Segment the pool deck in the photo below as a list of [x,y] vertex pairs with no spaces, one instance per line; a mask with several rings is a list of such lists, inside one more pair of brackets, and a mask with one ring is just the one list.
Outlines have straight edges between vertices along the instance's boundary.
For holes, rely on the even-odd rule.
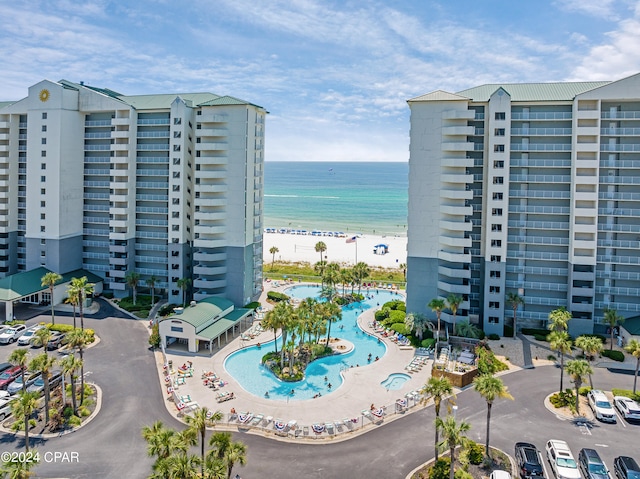
[[[386,354],[377,361],[345,370],[343,383],[332,392],[315,399],[285,401],[268,399],[256,396],[244,390],[240,385],[224,368],[224,361],[228,355],[241,348],[272,340],[273,332],[265,331],[252,339],[242,342],[239,335],[222,349],[209,356],[167,352],[167,360],[172,360],[175,369],[187,361],[192,361],[193,377],[185,379],[175,392],[176,397],[188,396],[193,405],[220,411],[225,415],[219,426],[229,427],[233,430],[242,429],[243,425],[230,415],[231,407],[237,412],[258,414],[288,423],[293,420],[297,421],[298,429],[318,423],[341,421],[346,418],[353,419],[353,424],[360,424],[351,432],[361,431],[399,417],[395,412],[396,400],[404,398],[406,394],[421,388],[429,378],[432,362],[428,361],[420,370],[410,373],[405,368],[414,358],[414,348],[402,347],[388,339],[382,338],[388,348]],[[393,373],[405,373],[411,377],[399,390],[386,390],[380,383]],[[216,392],[203,384],[202,375],[206,371],[212,371],[227,384]],[[377,336],[369,325],[374,319],[376,307],[365,311],[358,319],[359,326],[370,334]],[[371,406],[387,408],[387,413],[382,419],[373,421],[363,417],[362,410],[370,410]],[[175,417],[181,417],[188,412],[188,408],[179,413],[174,402],[163,388],[163,393],[167,397],[166,406]],[[269,435],[276,432],[272,423],[267,425],[264,421],[259,426],[251,429]],[[216,393],[221,392],[234,392],[234,399],[220,403],[216,402]],[[161,383],[165,386],[162,356],[160,352],[156,356]],[[260,301],[267,308],[272,307],[266,301],[266,286]],[[314,439],[335,438],[340,436],[317,435],[311,434]],[[415,402],[408,401],[412,411],[418,408]]]

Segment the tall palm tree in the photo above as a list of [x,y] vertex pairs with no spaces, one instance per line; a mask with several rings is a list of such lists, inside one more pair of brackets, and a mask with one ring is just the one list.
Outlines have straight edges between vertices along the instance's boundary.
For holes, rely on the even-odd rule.
[[185,420],[190,429],[199,435],[200,439],[201,453],[200,461],[201,471],[201,477],[204,477],[205,443],[206,427],[213,427],[217,421],[221,420],[223,416],[221,411],[211,411],[206,407],[201,407],[192,414],[185,417]]
[[24,422],[25,436],[25,448],[26,452],[29,452],[29,421],[34,411],[36,410],[38,401],[38,393],[34,392],[28,392],[24,389],[18,393],[18,397],[11,404],[12,415],[17,418],[22,418]]
[[140,279],[140,274],[135,271],[129,271],[125,276],[125,280],[128,286],[130,286],[132,290],[133,305],[136,305],[137,297],[137,289]]
[[186,293],[191,283],[191,279],[189,278],[181,278],[177,280],[176,284],[181,291],[182,289],[183,299],[183,308],[185,307],[186,301]]
[[571,351],[572,342],[569,335],[566,331],[552,331],[548,337],[551,349],[560,352],[560,367],[561,371],[560,376],[560,392],[564,391],[563,390],[564,358],[564,354],[569,354]]
[[320,262],[324,261],[323,260],[323,254],[327,249],[327,245],[322,241],[320,241],[315,244],[315,251],[319,253],[320,255]]
[[[92,283],[88,283],[88,280],[86,276],[79,278],[72,278],[70,284],[68,288],[69,295],[73,294],[77,297],[79,306],[79,310],[81,322],[81,329],[84,329],[83,315],[83,311],[84,305],[86,298],[93,294],[94,289],[94,285]],[[73,293],[69,292],[70,289]]]
[[[421,391],[425,402],[429,396],[433,398],[436,417],[436,424],[440,417],[440,408],[443,399],[447,399],[452,403],[453,391],[453,387],[449,379],[445,377],[440,377],[440,378],[432,376],[424,386]],[[435,427],[435,459],[438,460],[439,442],[439,428]]]
[[572,318],[572,314],[563,307],[557,309],[550,312],[548,316],[548,322],[547,326],[549,330],[554,331],[562,331],[566,332],[568,328],[568,323]]
[[610,351],[614,350],[613,349],[614,341],[614,330],[616,327],[624,322],[625,318],[618,314],[615,309],[605,309],[604,314],[604,322],[609,325],[610,333]]
[[586,375],[590,376],[593,372],[593,370],[588,362],[582,359],[568,361],[566,367],[566,371],[572,379],[574,383],[576,392],[575,405],[577,414],[580,414],[579,407],[579,400],[580,396],[579,391],[584,379]]
[[407,264],[405,263],[401,263],[399,266],[403,273],[403,279],[406,284],[407,267]]
[[152,307],[155,303],[155,287],[159,280],[155,275],[152,275],[147,278],[145,282],[148,287],[150,288],[151,292],[152,299],[151,301]]
[[321,277],[321,286],[324,286],[324,272],[328,263],[325,261],[318,261],[314,266],[314,270],[317,275]]
[[68,333],[67,334],[67,346],[78,351],[80,362],[81,376],[81,388],[80,392],[81,398],[80,404],[82,405],[84,401],[84,361],[83,354],[85,347],[89,344],[90,338],[89,334],[83,329],[76,328]]
[[332,302],[326,302],[318,305],[319,313],[322,316],[323,320],[327,322],[327,341],[326,345],[329,346],[330,337],[331,329],[331,324],[338,321],[342,318],[342,309],[336,304]]
[[27,349],[23,348],[17,348],[10,354],[7,361],[13,365],[21,367],[20,371],[22,383],[22,388],[23,392],[26,392],[25,372],[27,365],[29,361],[29,353]]
[[[272,310],[267,313],[266,320],[269,328],[273,329],[274,333],[274,338],[277,337],[277,330],[281,329],[281,334],[283,337],[283,350],[286,343],[286,334],[287,336],[286,328],[290,317],[293,313],[293,308],[288,302],[281,301],[276,304]],[[277,354],[277,341],[274,340],[275,351]],[[280,364],[282,368],[283,357]]]
[[494,400],[500,398],[509,399],[514,400],[513,396],[508,391],[502,380],[490,374],[483,374],[475,377],[474,380],[474,389],[484,398],[487,403],[486,434],[486,440],[485,445],[487,458],[491,459],[489,446],[490,440],[490,429],[491,411]]
[[455,450],[459,445],[463,445],[467,442],[466,434],[470,429],[470,424],[464,421],[457,422],[453,416],[449,415],[444,420],[440,418],[436,418],[436,428],[441,430],[442,434],[443,440],[439,445],[439,449],[443,450],[448,447],[450,452],[450,470],[449,479],[454,479]]
[[[445,309],[446,305],[445,301],[440,298],[433,298],[427,305],[430,309],[436,313],[437,319],[437,345],[439,345],[440,335],[440,319],[442,311]],[[436,355],[438,352],[437,347],[436,349]]]
[[453,335],[456,336],[456,318],[458,307],[463,303],[464,299],[462,296],[453,293],[448,295],[446,302],[448,307],[451,311],[453,316]]
[[50,390],[50,386],[49,381],[53,367],[57,361],[56,358],[48,356],[46,352],[43,352],[31,360],[29,364],[29,369],[32,371],[41,373],[42,375],[44,386],[44,402],[45,422],[49,423],[49,412]]
[[75,328],[77,327],[76,320],[76,308],[79,304],[79,291],[68,287],[67,290],[67,299],[64,301],[68,304],[71,304],[73,308],[73,327]]
[[189,447],[189,441],[186,441],[183,435],[171,429],[165,427],[161,421],[157,421],[151,426],[145,426],[142,430],[142,436],[147,443],[147,452],[150,457],[155,457],[158,459],[164,459],[177,452],[186,452]]
[[638,372],[640,368],[640,342],[636,339],[631,339],[625,348],[626,351],[631,354],[636,358],[636,365],[635,369],[633,389],[633,393],[636,394],[636,388],[637,382]]
[[31,457],[27,458],[25,455],[24,460],[10,460],[3,463],[0,469],[0,477],[8,477],[11,479],[27,479],[33,476],[34,473],[30,470],[39,464],[39,455],[34,453]]
[[517,313],[518,307],[525,304],[524,298],[514,292],[507,292],[506,297],[506,302],[510,304],[513,311],[513,338],[515,338],[517,333]]
[[237,441],[232,441],[232,435],[228,432],[220,432],[215,434],[210,438],[209,445],[214,448],[209,452],[209,455],[217,459],[223,460],[227,469],[227,479],[231,478],[232,471],[235,464],[245,465],[247,448],[244,443]]
[[366,278],[370,276],[371,272],[369,267],[367,263],[362,262],[358,262],[353,269],[353,275],[354,281],[356,281],[358,285],[358,294],[362,293],[361,292],[361,287],[363,282]]
[[409,313],[405,319],[405,324],[410,331],[415,331],[416,336],[422,341],[424,332],[427,328],[428,318],[427,320],[426,316],[420,313]]
[[43,347],[45,355],[47,355],[47,344],[53,336],[52,331],[47,327],[39,329],[35,332],[33,340],[33,344],[38,347]]
[[163,477],[179,479],[197,479],[203,476],[198,474],[197,469],[201,462],[200,458],[194,454],[189,454],[185,452],[178,452],[168,457],[160,460],[159,459],[156,466],[161,472],[158,477]]
[[272,255],[272,261],[271,270],[273,270],[275,261],[275,256],[279,251],[279,250],[276,246],[272,246],[269,250],[269,251]]
[[64,375],[68,374],[71,390],[72,407],[75,415],[77,412],[77,399],[75,387],[75,379],[77,371],[83,366],[83,362],[78,358],[73,355],[67,355],[60,363]]
[[54,305],[54,288],[56,284],[62,280],[62,276],[54,272],[47,272],[41,279],[41,286],[49,289],[50,298],[51,312],[52,324],[55,324]]
[[[576,339],[575,344],[578,348],[582,349],[585,357],[590,365],[596,354],[600,353],[603,349],[603,345],[602,341],[599,337],[595,336],[582,335]],[[589,372],[589,379],[590,387],[593,388],[592,376],[592,372]]]

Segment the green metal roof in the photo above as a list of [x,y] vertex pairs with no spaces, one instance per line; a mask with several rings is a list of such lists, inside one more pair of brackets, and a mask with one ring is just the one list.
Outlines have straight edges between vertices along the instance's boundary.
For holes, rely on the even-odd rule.
[[211,325],[196,334],[200,338],[205,338],[211,340],[216,339],[239,322],[237,321],[249,315],[254,310],[238,308],[231,312],[226,316],[218,320]]
[[4,108],[11,105],[16,102],[10,101],[0,101],[0,109]]
[[[0,301],[13,301],[29,295],[37,293],[46,289],[42,285],[42,277],[51,271],[43,267],[39,267],[32,270],[11,275],[4,278],[0,279]],[[86,275],[89,282],[94,283],[102,281],[102,279],[94,274],[84,270],[78,270],[62,275],[62,279],[57,284],[69,282],[73,277],[78,278]]]
[[194,306],[185,307],[183,313],[172,315],[164,320],[174,319],[178,319],[191,325],[195,328],[196,333],[200,334],[199,329],[214,318],[218,316],[224,311],[233,306],[233,302],[227,299],[219,297],[208,297],[199,302]]
[[416,97],[407,101],[409,102],[428,101],[457,101],[461,100],[468,101],[469,98],[454,94],[442,90],[438,90]]
[[194,106],[218,98],[218,94],[206,93],[181,93],[167,94],[145,95],[131,96],[123,95],[116,98],[126,103],[139,110],[169,109],[174,100],[179,96],[186,102]]
[[557,101],[572,101],[577,95],[593,89],[601,87],[611,83],[607,81],[602,81],[598,82],[568,82],[546,83],[488,84],[483,85],[458,92],[455,94],[469,98],[473,101],[482,102],[488,101],[492,94],[496,92],[499,88],[503,88],[511,97],[511,101],[516,102]]

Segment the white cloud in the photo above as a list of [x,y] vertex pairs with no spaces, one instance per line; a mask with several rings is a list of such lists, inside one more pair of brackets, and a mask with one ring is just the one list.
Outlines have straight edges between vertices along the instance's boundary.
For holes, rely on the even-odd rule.
[[557,8],[570,12],[576,12],[596,17],[598,18],[617,19],[618,15],[614,8],[615,4],[614,0],[558,0],[553,2]]

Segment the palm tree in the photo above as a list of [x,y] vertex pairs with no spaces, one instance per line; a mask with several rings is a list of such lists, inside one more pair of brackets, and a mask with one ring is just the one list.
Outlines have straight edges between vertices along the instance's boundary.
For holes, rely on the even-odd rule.
[[64,375],[68,374],[70,380],[71,392],[72,406],[74,414],[78,413],[77,412],[77,400],[75,388],[75,381],[76,373],[79,369],[83,367],[83,362],[78,358],[73,355],[67,355],[60,363]]
[[177,280],[176,284],[178,288],[182,290],[183,298],[183,308],[185,307],[186,301],[186,293],[191,283],[191,279],[189,278],[181,278]]
[[576,393],[575,405],[577,414],[579,414],[579,400],[580,396],[579,391],[585,377],[586,375],[591,376],[593,370],[588,362],[582,359],[568,361],[566,367],[567,374],[570,375],[575,385]]
[[325,261],[318,261],[314,266],[314,271],[320,276],[322,284],[320,285],[324,286],[324,272],[328,263]]
[[140,279],[140,274],[135,271],[129,271],[125,276],[125,280],[128,286],[130,286],[132,290],[133,305],[136,305],[137,297],[137,289]]
[[185,436],[171,429],[166,428],[161,421],[157,421],[151,426],[145,426],[142,430],[142,436],[147,443],[147,452],[149,456],[164,459],[177,452],[186,452],[191,441],[185,440]]
[[560,376],[560,392],[564,391],[563,390],[564,356],[565,354],[569,354],[571,351],[572,342],[569,335],[566,331],[554,331],[549,334],[548,338],[550,345],[551,349],[560,352],[560,367],[561,371]]
[[83,354],[85,346],[89,344],[90,338],[89,334],[83,329],[77,328],[67,333],[67,346],[78,351],[80,362],[81,376],[81,399],[80,404],[82,405],[84,401],[84,363]]
[[[602,341],[599,337],[595,336],[582,335],[577,338],[575,342],[576,346],[583,350],[583,354],[589,363],[593,360],[596,354],[600,353],[603,349],[603,345]],[[593,388],[592,375],[592,371],[589,374],[589,379],[590,387]]]
[[[437,347],[440,339],[440,319],[442,311],[445,309],[446,305],[445,300],[438,298],[433,298],[427,305],[430,309],[436,313],[437,319]],[[438,349],[436,346],[436,354],[438,353]]]
[[67,298],[65,301],[67,304],[71,304],[73,308],[73,327],[76,328],[76,306],[79,305],[79,291],[68,287],[67,290]]
[[34,452],[32,456],[27,459],[26,457],[22,460],[11,460],[3,462],[0,472],[0,477],[8,477],[11,479],[28,479],[34,475],[30,470],[39,464],[39,455]]
[[79,310],[81,322],[81,328],[84,329],[83,314],[83,310],[85,299],[92,294],[94,290],[94,286],[92,283],[88,283],[87,277],[85,276],[79,278],[72,278],[68,290],[69,295],[73,294],[77,296],[79,306]]
[[550,312],[548,318],[548,322],[547,326],[549,330],[554,331],[567,331],[568,327],[568,323],[572,318],[572,314],[563,307],[557,309]]
[[486,435],[485,449],[487,459],[491,460],[489,445],[490,440],[490,429],[491,411],[493,403],[497,398],[503,398],[513,400],[513,396],[509,393],[507,388],[501,379],[489,374],[482,374],[473,379],[474,389],[486,400],[487,404]]
[[405,319],[405,323],[410,331],[415,331],[415,333],[422,342],[424,332],[427,328],[428,318],[427,320],[426,316],[420,313],[409,313]]
[[636,339],[631,339],[625,349],[628,353],[632,354],[636,359],[636,364],[634,378],[633,393],[636,394],[636,388],[637,382],[638,372],[640,368],[640,342]]
[[53,336],[52,331],[47,327],[39,329],[35,332],[33,340],[33,344],[39,347],[43,347],[45,355],[48,354],[46,346]]
[[185,452],[179,452],[161,460],[156,463],[156,467],[160,473],[158,477],[165,477],[179,479],[197,479],[201,477],[197,471],[197,467],[201,462],[200,458],[194,454],[189,454]]
[[49,357],[47,353],[43,351],[43,353],[33,358],[29,364],[29,369],[32,371],[41,373],[44,384],[44,399],[45,421],[47,424],[49,421],[49,412],[50,390],[49,380],[50,378],[52,368],[57,361],[55,357]]
[[329,289],[334,289],[335,285],[340,281],[340,264],[333,262],[328,264],[327,264],[324,270],[323,279],[323,284],[326,284]]
[[245,465],[247,448],[244,443],[237,441],[233,441],[230,432],[220,432],[215,434],[210,438],[209,445],[215,448],[209,452],[209,455],[217,459],[223,460],[227,469],[227,479],[231,478],[232,471],[235,464]]
[[327,322],[327,341],[326,345],[329,346],[331,328],[331,324],[338,321],[342,318],[342,309],[336,304],[332,302],[326,302],[318,305],[319,313],[322,316],[323,320]]
[[186,423],[193,432],[200,436],[201,456],[200,460],[201,472],[201,477],[204,477],[205,439],[206,431],[207,427],[213,427],[217,421],[221,420],[223,416],[221,411],[212,412],[206,407],[201,407],[195,411],[192,415],[187,415],[185,418]]
[[[293,308],[288,302],[281,301],[276,304],[273,309],[266,314],[266,320],[269,328],[273,329],[274,333],[274,338],[277,337],[277,330],[280,329],[283,337],[283,350],[286,343],[286,327],[290,317],[293,313]],[[277,354],[277,341],[274,340],[275,351]],[[281,362],[282,364],[283,358]]]
[[29,353],[27,349],[23,348],[17,348],[10,354],[7,361],[13,365],[20,367],[20,371],[22,383],[22,388],[23,392],[26,392],[25,371],[27,365],[29,361]]
[[272,246],[269,250],[269,251],[272,255],[272,261],[271,270],[273,270],[275,261],[275,256],[279,251],[279,250],[276,246]]
[[405,263],[401,263],[399,266],[403,273],[403,279],[406,284],[407,267],[407,264]]
[[34,411],[36,410],[38,401],[38,393],[34,392],[27,392],[24,389],[18,393],[18,398],[11,402],[11,406],[12,414],[17,418],[22,418],[24,422],[25,434],[25,451],[29,453],[29,421]]
[[320,241],[321,242],[316,243],[315,247],[315,251],[319,253],[320,255],[320,262],[324,261],[323,260],[323,253],[327,250],[327,246],[324,242]]
[[62,280],[62,276],[54,272],[47,272],[41,279],[41,286],[49,288],[50,298],[51,312],[52,324],[55,324],[54,305],[54,286]]
[[145,282],[147,286],[151,289],[151,293],[152,299],[151,301],[152,307],[155,303],[155,287],[159,280],[158,279],[155,275],[152,275],[147,278]]
[[614,350],[613,349],[614,339],[614,330],[616,327],[624,322],[625,318],[619,315],[615,309],[610,309],[606,308],[604,312],[604,321],[610,328],[610,351]]
[[[432,376],[424,386],[421,391],[425,402],[429,397],[433,397],[434,406],[436,417],[436,424],[440,417],[440,408],[443,399],[448,399],[449,402],[453,402],[452,397],[455,397],[453,393],[453,387],[449,379],[445,377],[440,377],[440,378]],[[435,460],[438,461],[439,430],[437,426],[435,429]]]
[[357,282],[358,286],[358,294],[362,293],[361,292],[361,287],[362,283],[370,274],[370,269],[368,265],[363,262],[359,262],[354,266],[353,271],[353,279]]
[[443,441],[438,445],[441,450],[443,450],[448,447],[450,452],[450,470],[449,479],[454,479],[455,450],[457,446],[466,444],[467,439],[466,434],[470,429],[470,424],[464,421],[457,422],[454,417],[449,415],[443,421],[440,417],[436,419],[436,429],[440,429],[442,431]]
[[448,307],[451,311],[453,316],[453,335],[456,336],[456,317],[457,311],[459,306],[463,303],[464,299],[462,296],[458,295],[451,293],[453,294],[449,294],[446,300]]
[[515,338],[517,333],[517,310],[519,306],[525,304],[524,298],[523,298],[514,292],[507,292],[506,297],[506,302],[510,304],[513,311],[513,338]]

